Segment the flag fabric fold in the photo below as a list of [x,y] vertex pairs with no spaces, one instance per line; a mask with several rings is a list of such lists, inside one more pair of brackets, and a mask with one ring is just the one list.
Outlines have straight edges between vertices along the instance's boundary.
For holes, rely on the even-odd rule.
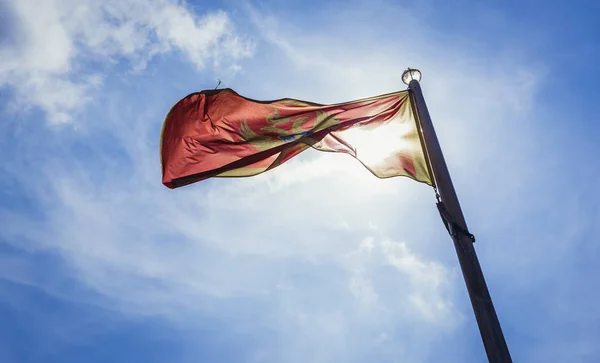
[[310,147],[323,151],[347,153],[356,158],[377,177],[407,176],[421,182],[432,185],[408,90],[339,104],[324,105],[293,99],[283,99],[271,101],[258,101],[241,96],[230,89],[219,89],[190,94],[175,104],[166,116],[161,136],[162,183],[169,188],[176,188],[213,177],[239,177],[256,175],[280,165]]

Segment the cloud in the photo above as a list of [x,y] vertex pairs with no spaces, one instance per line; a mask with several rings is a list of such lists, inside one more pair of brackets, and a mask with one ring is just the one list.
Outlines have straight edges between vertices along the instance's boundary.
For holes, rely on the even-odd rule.
[[252,54],[253,47],[251,42],[237,34],[227,13],[215,10],[201,15],[184,3],[167,0],[91,1],[50,0],[40,2],[25,0],[0,5],[13,21],[4,24],[3,37],[7,46],[3,46],[0,55],[0,85],[9,86],[14,92],[13,108],[20,109],[39,107],[45,112],[50,123],[56,124],[74,121],[72,117],[86,105],[102,85],[105,74],[124,61],[133,70],[140,72],[154,56],[171,52],[179,53],[199,70],[211,65],[233,71],[237,68],[237,61]]
[[[343,219],[350,218],[353,226],[349,232],[330,223],[339,205],[320,205],[338,180],[351,179],[352,172],[329,179],[288,182],[286,188],[269,188],[265,178],[225,181],[209,188],[195,188],[172,193],[157,185],[139,183],[135,178],[98,184],[72,160],[68,160],[69,170],[52,169],[53,179],[46,178],[45,194],[51,197],[41,218],[16,218],[15,213],[3,214],[1,226],[14,247],[61,256],[72,271],[71,277],[107,299],[92,299],[94,304],[136,316],[160,316],[180,325],[207,315],[226,322],[228,326],[260,332],[275,331],[280,344],[263,348],[266,361],[298,361],[307,357],[317,361],[323,361],[392,346],[398,338],[395,326],[418,330],[436,326],[430,339],[460,323],[459,315],[451,306],[453,276],[444,266],[416,254],[404,243],[393,241],[373,230],[367,221],[358,222],[364,214],[375,214],[378,207],[366,201],[383,192],[366,189],[355,198],[350,196],[345,207],[353,213],[336,212]],[[50,291],[63,297],[59,276],[29,276],[28,284],[50,286]],[[88,295],[70,291],[66,298],[88,302]],[[14,272],[3,277],[19,281],[14,276],[24,276]],[[292,164],[276,176],[295,170]],[[320,191],[314,191],[315,182],[321,185]],[[304,207],[293,200],[303,200]],[[115,172],[108,166],[107,175]],[[402,338],[409,345],[411,338]]]

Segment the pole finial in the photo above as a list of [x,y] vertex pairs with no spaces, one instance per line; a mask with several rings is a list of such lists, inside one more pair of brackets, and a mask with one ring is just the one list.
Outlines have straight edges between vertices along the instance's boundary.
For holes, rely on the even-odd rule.
[[415,80],[418,82],[420,82],[422,74],[421,73],[418,69],[408,67],[403,73],[402,76],[402,81],[407,85],[409,85],[410,81]]

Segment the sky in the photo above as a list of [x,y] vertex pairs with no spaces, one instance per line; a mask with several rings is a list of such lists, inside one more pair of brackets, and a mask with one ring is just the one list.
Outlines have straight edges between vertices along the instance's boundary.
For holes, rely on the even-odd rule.
[[485,362],[486,358],[451,240],[439,218],[432,188],[408,178],[376,179],[352,157],[309,150],[280,167],[253,178],[211,179],[172,191],[162,185],[158,141],[163,120],[172,105],[187,94],[221,85],[253,99],[295,98],[321,103],[342,102],[405,89],[400,76],[408,66],[421,69],[423,92],[470,229],[478,237],[475,246],[514,362],[600,362],[600,293],[596,287],[600,278],[600,200],[595,193],[600,177],[599,114],[594,106],[600,95],[599,4],[593,1],[310,1],[41,0],[0,0],[0,362],[233,362],[237,363],[358,362]]

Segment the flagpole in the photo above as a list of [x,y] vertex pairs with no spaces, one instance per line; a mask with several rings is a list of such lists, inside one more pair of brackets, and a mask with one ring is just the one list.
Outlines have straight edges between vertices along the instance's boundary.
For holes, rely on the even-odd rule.
[[473,245],[474,239],[468,232],[466,222],[457,196],[432,122],[423,96],[419,81],[421,77],[420,71],[408,68],[402,75],[402,79],[409,87],[420,127],[421,135],[428,158],[440,201],[440,212],[451,234],[473,309],[488,359],[490,363],[511,363],[512,361],[504,336]]

